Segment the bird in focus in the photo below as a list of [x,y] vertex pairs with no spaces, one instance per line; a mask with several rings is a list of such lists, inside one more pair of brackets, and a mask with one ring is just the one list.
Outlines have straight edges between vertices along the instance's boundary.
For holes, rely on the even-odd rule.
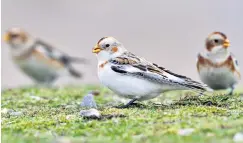
[[175,90],[191,90],[197,93],[202,93],[208,90],[207,86],[203,84],[193,80],[185,76],[174,73],[166,69],[137,56],[134,54],[126,50],[123,44],[114,38],[112,37],[102,37],[98,42],[93,49],[92,52],[96,54],[98,61],[98,77],[102,84],[103,84],[120,96],[131,99],[127,104],[120,107],[121,108],[125,108],[132,104],[135,100],[141,101],[151,99],[156,97],[165,92]]
[[70,75],[76,78],[81,78],[81,73],[72,67],[71,63],[85,63],[86,59],[80,58],[72,57],[55,48],[47,43],[37,38],[32,37],[29,33],[20,28],[11,28],[5,33],[4,37],[4,41],[8,44],[10,48],[10,52],[14,63],[27,75],[34,80],[37,84],[44,85],[49,85],[53,83],[59,76]]
[[226,89],[230,89],[229,95],[232,95],[236,84],[238,83],[241,77],[239,69],[239,65],[238,62],[235,57],[230,51],[229,49],[230,43],[227,37],[224,33],[220,32],[213,32],[206,38],[205,51],[198,54],[197,63],[197,69],[201,80],[211,88],[215,90]]

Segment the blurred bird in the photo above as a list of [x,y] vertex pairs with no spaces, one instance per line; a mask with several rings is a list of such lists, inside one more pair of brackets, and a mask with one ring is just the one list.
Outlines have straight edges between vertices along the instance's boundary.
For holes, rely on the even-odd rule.
[[204,53],[200,53],[198,54],[197,65],[197,69],[201,80],[211,88],[215,90],[224,89],[230,89],[230,93],[228,94],[232,95],[236,84],[237,84],[240,79],[241,75],[240,74],[238,62],[234,56],[229,50],[230,43],[225,34],[224,34],[220,32],[214,32],[208,36],[206,40],[206,46],[205,51]]
[[82,58],[77,58],[71,57],[43,41],[35,38],[30,35],[22,29],[18,28],[10,28],[4,36],[4,40],[10,47],[12,58],[15,64],[26,74],[39,84],[44,85],[48,85],[50,84],[61,75],[70,75],[76,78],[80,78],[81,74],[72,67],[71,63],[85,63],[86,60]]
[[184,90],[191,89],[197,93],[202,93],[207,90],[207,86],[191,79],[185,76],[180,75],[172,72],[164,68],[152,63],[129,52],[125,49],[122,43],[112,37],[102,37],[98,42],[93,49],[93,53],[97,53],[96,54],[98,61],[98,76],[100,81],[106,86],[113,91],[119,95],[123,97],[132,99],[130,102],[120,108],[125,108],[132,104],[137,100],[139,101],[146,100],[157,97],[161,93],[168,91],[175,90]]

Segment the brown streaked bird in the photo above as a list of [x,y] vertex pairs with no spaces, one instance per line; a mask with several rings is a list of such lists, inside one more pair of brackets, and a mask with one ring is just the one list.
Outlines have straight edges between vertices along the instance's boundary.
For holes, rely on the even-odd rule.
[[43,85],[48,85],[54,82],[59,76],[70,75],[76,78],[81,78],[81,73],[74,69],[71,64],[74,63],[85,63],[86,60],[82,58],[75,58],[68,55],[64,53],[43,41],[39,39],[33,37],[27,32],[20,28],[11,28],[5,33],[4,37],[4,41],[9,45],[12,58],[15,64],[27,75],[31,78],[37,83]]
[[202,93],[208,90],[207,86],[203,84],[193,80],[185,76],[177,74],[155,64],[148,61],[143,58],[139,57],[132,53],[126,50],[122,43],[112,37],[102,37],[94,47],[92,52],[96,54],[98,62],[98,75],[100,82],[120,96],[131,99],[131,101],[125,105],[120,108],[125,108],[132,104],[137,100],[140,101],[146,100],[154,98],[158,96],[162,93],[169,91],[178,90],[191,90],[197,93]]
[[205,52],[201,53],[198,54],[197,65],[197,69],[201,80],[211,88],[215,90],[226,89],[230,89],[229,95],[232,95],[236,84],[238,83],[241,77],[239,69],[238,61],[236,59],[229,49],[230,43],[227,37],[224,33],[220,32],[213,32],[207,37],[205,46]]

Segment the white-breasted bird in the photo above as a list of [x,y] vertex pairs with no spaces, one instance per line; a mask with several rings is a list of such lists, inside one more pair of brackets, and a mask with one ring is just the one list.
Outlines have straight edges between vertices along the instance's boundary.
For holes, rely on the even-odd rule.
[[12,58],[14,62],[24,73],[30,77],[37,83],[43,85],[48,85],[52,83],[60,76],[66,75],[70,75],[76,78],[81,78],[81,73],[74,69],[71,64],[74,63],[85,63],[86,60],[82,58],[75,58],[68,55],[39,39],[33,37],[27,32],[20,28],[11,28],[5,33],[4,37],[4,41],[9,45]]
[[240,74],[238,62],[235,57],[229,50],[230,43],[228,39],[224,33],[220,32],[213,32],[206,38],[205,51],[198,54],[197,65],[197,69],[201,80],[211,88],[215,90],[226,89],[231,89],[229,95],[233,94],[233,91],[236,85],[240,79]]
[[129,52],[125,49],[122,43],[112,37],[102,37],[94,47],[92,52],[96,54],[98,61],[98,77],[102,84],[103,84],[116,93],[120,96],[132,99],[130,102],[123,106],[120,107],[124,108],[127,107],[135,101],[137,100],[139,101],[146,100],[157,97],[159,95],[164,92],[174,90],[183,90],[192,89],[194,92],[201,93],[208,90],[207,86],[191,79],[185,76],[180,75],[172,72],[164,68],[152,63]]

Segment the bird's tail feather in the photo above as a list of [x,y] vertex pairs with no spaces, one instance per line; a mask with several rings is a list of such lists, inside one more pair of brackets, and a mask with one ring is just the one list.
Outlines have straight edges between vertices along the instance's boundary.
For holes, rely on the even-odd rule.
[[70,62],[79,63],[87,64],[88,62],[88,60],[84,58],[76,57],[69,57],[69,60]]
[[212,92],[213,90],[207,86],[208,85],[195,81],[192,80],[188,81],[184,82],[186,83],[181,83],[182,86],[187,87],[187,88],[192,90],[192,91],[200,94],[201,95],[207,95],[203,92]]
[[70,74],[74,77],[79,78],[83,77],[82,76],[82,74],[73,68],[72,67],[68,67],[70,68],[68,69]]

